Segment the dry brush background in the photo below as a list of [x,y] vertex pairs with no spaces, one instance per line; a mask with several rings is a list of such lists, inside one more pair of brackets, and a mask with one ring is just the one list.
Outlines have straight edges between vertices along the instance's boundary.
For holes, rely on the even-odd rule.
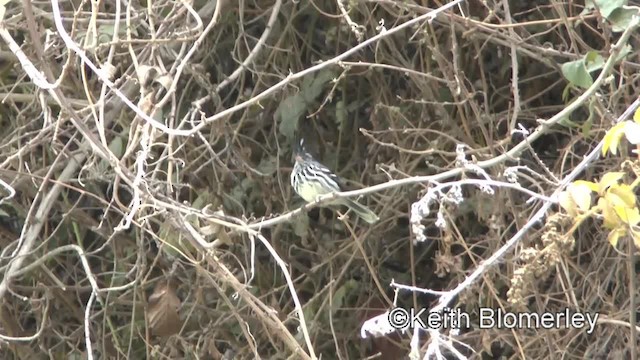
[[[529,221],[555,191],[638,96],[638,37],[634,27],[625,31],[623,2],[590,1],[457,1],[446,9],[441,1],[338,0],[144,1],[13,1],[7,2],[0,36],[0,178],[3,182],[0,207],[0,359],[152,358],[157,359],[305,359],[321,355],[323,359],[403,358],[409,355],[412,333],[361,339],[361,324],[395,305],[432,308],[441,295],[393,289],[391,282],[433,290],[453,290],[526,225],[528,230],[508,251],[447,303],[477,316],[478,306],[530,312],[577,311],[602,313],[594,335],[579,329],[464,329],[459,333],[439,332],[461,354],[470,358],[626,358],[635,354],[636,267],[625,242],[612,249],[597,219],[572,232],[553,205],[542,222]],[[330,209],[303,205],[289,185],[295,131],[312,137],[317,157],[347,181],[350,190],[389,182],[359,198],[382,218],[373,226]],[[591,180],[621,168],[622,157],[591,160],[578,178]],[[587,57],[594,72],[568,80],[561,66]],[[412,205],[440,183],[443,191],[422,219]],[[488,180],[494,193],[475,185],[448,186],[449,181]],[[418,334],[420,357],[435,340],[433,333]],[[456,356],[441,342],[437,349],[448,359]],[[515,179],[528,193],[503,185]]]

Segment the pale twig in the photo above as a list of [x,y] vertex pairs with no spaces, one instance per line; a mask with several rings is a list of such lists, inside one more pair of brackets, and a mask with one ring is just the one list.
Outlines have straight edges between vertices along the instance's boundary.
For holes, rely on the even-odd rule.
[[[480,264],[477,268],[452,290],[447,291],[441,295],[437,306],[431,309],[430,312],[440,313],[463,291],[467,289],[484,274],[487,270],[498,262],[539,222],[543,219],[553,203],[546,201],[518,231],[513,237],[487,259]],[[600,141],[596,147],[563,179],[550,197],[553,199],[581,174],[590,164],[598,158],[604,142]],[[632,32],[638,25],[640,17],[634,16],[629,26],[625,31],[618,42],[613,48],[603,71],[595,82],[601,82],[611,69],[619,52],[627,42]],[[440,340],[441,335],[437,329],[426,329],[432,339],[427,350],[426,355],[439,354]],[[637,98],[616,121],[617,123],[630,117],[640,104],[640,98]],[[419,343],[419,328],[415,328],[411,343]],[[577,100],[569,106],[579,101]]]
[[[59,7],[58,0],[51,0],[55,24],[59,34],[67,47],[74,51],[107,87],[131,109],[139,116],[148,122],[153,126],[169,134],[180,136],[189,136],[196,130],[181,130],[171,129],[165,125],[154,119],[145,113],[137,106],[119,89],[115,85],[86,55],[85,51],[78,46],[65,30],[62,21]],[[42,82],[42,76],[38,73],[34,81],[35,84],[44,89],[53,89],[54,87],[46,81]],[[0,35],[7,29],[0,27]],[[25,63],[21,58],[21,66],[26,67]]]
[[147,160],[151,148],[151,144],[153,136],[151,134],[154,130],[147,122],[141,130],[142,134],[140,142],[140,151],[138,152],[135,164],[136,166],[136,174],[133,180],[132,189],[133,193],[133,197],[130,203],[131,207],[128,214],[122,220],[120,224],[114,228],[114,231],[118,231],[127,230],[132,222],[135,215],[142,204],[142,189],[144,184],[145,170],[147,164]]
[[[480,264],[477,268],[452,290],[448,291],[440,297],[438,304],[429,311],[437,313],[441,311],[450,304],[453,299],[469,287],[487,271],[491,267],[504,257],[508,251],[518,243],[525,234],[539,222],[543,219],[546,213],[553,204],[552,202],[545,202],[540,208],[519,231],[500,248],[487,259]],[[556,189],[551,197],[555,197],[587,167],[597,158],[601,150],[602,142],[600,142],[581,162],[577,167],[561,181],[560,186]],[[429,330],[432,340],[436,335],[441,336],[436,330]],[[636,106],[639,101],[635,101]]]
[[365,67],[374,68],[380,68],[392,70],[397,71],[409,76],[409,74],[421,77],[424,77],[430,80],[437,81],[437,82],[446,84],[450,82],[445,79],[437,77],[428,73],[423,72],[397,66],[386,64],[378,63],[374,63],[359,61],[355,62],[349,61],[340,61],[336,64],[342,67],[349,66]]
[[[610,324],[628,327],[630,328],[633,326],[627,321],[625,321],[614,319],[609,318],[602,314],[600,314],[598,318],[598,324]],[[635,326],[636,330],[636,332],[640,333],[640,326]]]
[[[52,207],[62,188],[62,184],[71,178],[85,158],[87,153],[83,152],[71,157],[62,173],[46,195],[35,212],[33,224],[27,223],[23,231],[24,236],[20,236],[23,241],[19,247],[15,257],[5,272],[0,287],[0,298],[3,298],[8,288],[8,284],[14,276],[16,271],[20,269],[27,254],[30,253],[35,243]],[[125,169],[121,168],[111,152],[107,149],[97,140],[75,112],[73,112],[68,102],[62,93],[54,87],[48,88],[48,90],[52,97],[59,103],[61,107],[67,109],[76,128],[86,137],[86,141],[81,146],[86,148],[90,146],[102,157],[111,163],[118,174],[126,178],[124,173]],[[19,58],[23,67],[34,83],[39,79],[45,82],[47,81],[42,74],[38,72],[27,57]],[[15,42],[0,21],[0,36],[10,44]],[[56,168],[52,165],[51,172]]]
[[[98,131],[99,137],[104,146],[108,147],[109,145],[106,139],[105,128],[105,107],[107,88],[107,86],[104,82],[101,87],[98,103],[99,107],[97,115],[92,107],[92,111],[96,122],[96,127]],[[121,19],[121,2],[116,0],[115,10],[115,14],[113,26],[112,43],[114,43],[110,47],[106,62],[103,66],[105,69],[113,66],[112,64],[116,49],[116,44],[119,39],[119,31]],[[86,98],[91,102],[91,96]]]
[[90,296],[85,307],[84,318],[85,345],[86,349],[87,359],[89,360],[93,360],[92,346],[91,337],[91,324],[90,322],[91,308],[96,297],[97,293],[93,288],[90,295]]
[[[518,115],[520,112],[520,89],[518,85],[518,55],[516,51],[517,46],[514,42],[521,39],[510,26],[507,31],[509,31],[509,35],[512,41],[509,45],[511,52],[511,90],[513,93],[513,113],[511,116],[511,120],[509,124],[509,132],[516,128],[516,121],[518,121]],[[509,0],[502,0],[502,6],[504,9],[504,16],[508,26],[511,22],[511,11],[509,8]]]
[[[553,204],[546,201],[521,229],[499,249],[479,266],[456,287],[440,297],[438,304],[430,312],[437,312],[441,311],[450,304],[453,299],[469,287],[484,274],[487,270],[498,262],[512,248],[519,243],[523,236],[540,221],[543,219],[546,213]],[[554,198],[572,182],[592,163],[597,159],[605,141],[601,140],[596,146],[567,176],[563,178],[558,187],[550,197]],[[638,25],[639,17],[634,15],[629,26],[622,35],[612,51],[608,63],[614,58],[626,42],[633,31]],[[640,98],[638,98],[615,120],[616,124],[629,118],[640,105]],[[431,336],[432,340],[441,335],[437,330],[427,330]],[[427,353],[432,346],[436,346],[436,342],[432,342],[427,350]],[[415,332],[414,337],[418,336]]]
[[27,57],[0,21],[0,36],[8,45],[11,51],[15,54],[19,61],[23,70],[24,70],[35,85],[42,89],[48,90],[56,88],[59,84],[48,82],[45,77],[33,64]]
[[[121,176],[130,185],[134,184],[124,173],[125,169],[121,168],[118,161],[110,150],[99,141],[95,137],[87,127],[78,117],[75,113],[71,112],[71,119],[78,129],[88,142],[83,145],[90,146],[94,150],[96,154],[110,162],[117,174]],[[43,82],[48,83],[44,76],[38,72],[30,61],[26,56],[22,57],[17,55],[23,68],[34,83]],[[61,93],[53,87],[47,88],[52,97],[58,101],[63,108],[67,108],[68,103]],[[17,45],[0,21],[0,36],[8,43]],[[121,98],[125,103],[129,101],[124,94],[114,86],[107,78],[107,85],[111,84],[110,88],[116,92],[122,94]],[[83,53],[79,56],[86,62],[89,67],[96,71],[95,65],[91,64],[88,58]],[[59,20],[59,9],[54,6],[54,15],[58,11],[58,17],[55,18]],[[0,283],[0,299],[4,293],[2,285]],[[81,50],[73,42],[73,48],[79,51]],[[105,75],[101,72],[97,72],[98,77]],[[136,106],[136,108],[142,112],[142,110]],[[140,188],[136,185],[135,190]],[[19,48],[15,51],[21,51]]]
[[[260,52],[263,48],[276,20],[282,4],[282,0],[276,0],[264,31],[256,44],[242,63],[232,74],[217,85],[215,89],[216,93],[219,92],[232,82],[246,69],[247,69],[254,59]],[[193,105],[198,109],[207,101],[211,99],[211,94],[209,94],[204,97],[193,102]]]
[[[213,15],[209,23],[194,42],[189,51],[182,58],[176,68],[175,74],[172,76],[173,80],[169,88],[163,98],[158,101],[155,105],[152,113],[161,108],[170,98],[175,92],[181,75],[183,70],[197,50],[200,50],[200,46],[204,41],[205,38],[217,23],[220,16],[221,3],[218,1]],[[200,28],[202,24],[199,16],[187,2],[180,2],[196,20]],[[173,129],[171,131],[179,131]],[[172,135],[174,134],[168,133],[168,134]]]
[[[247,287],[239,282],[226,266],[213,256],[209,256],[214,260],[209,262],[214,269],[217,279],[210,278],[211,281],[223,280],[227,283],[239,294],[244,298],[247,304],[253,311],[256,317],[269,328],[275,330],[275,336],[279,337],[287,347],[291,349],[296,359],[301,359],[306,360],[312,358],[303,350],[298,342],[275,314],[274,310],[255,297],[252,293],[247,290]],[[203,272],[203,275],[210,277],[209,272]]]
[[96,291],[100,293],[112,291],[121,291],[129,289],[135,284],[135,280],[124,285],[101,288],[98,288],[95,280],[95,276],[90,269],[86,254],[82,248],[77,245],[70,244],[57,247],[47,251],[47,253],[40,257],[30,262],[13,273],[14,277],[21,276],[33,270],[38,267],[42,266],[53,257],[65,252],[72,251],[76,252],[81,260],[84,269],[88,276],[90,283],[95,284]]
[[[15,93],[4,93],[0,92],[0,102],[11,101],[18,103],[26,103],[33,102],[37,98],[37,94],[31,94],[27,93],[23,94]],[[71,104],[80,107],[84,108],[89,106],[89,102],[87,100],[77,99],[68,99]],[[48,105],[55,105],[59,104],[54,99],[47,97],[45,100]]]
[[16,192],[14,188],[10,185],[1,179],[0,180],[0,186],[1,186],[6,189],[9,193],[9,195],[4,197],[0,199],[0,205],[4,202],[11,199],[15,196]]
[[[249,236],[258,238],[268,251],[279,266],[288,286],[300,323],[300,327],[312,360],[317,358],[316,357],[308,330],[302,305],[297,295],[296,290],[288,270],[286,264],[271,245],[269,241],[259,232],[251,229],[245,224],[244,228]],[[182,218],[180,226],[186,229],[199,246],[200,246],[204,249],[210,249],[214,247],[214,243],[210,243],[205,240],[188,221],[186,221]]]
[[[637,22],[634,22],[612,48],[610,55],[605,63],[601,72],[588,89],[571,103],[546,121],[540,121],[541,125],[536,128],[530,135],[507,152],[495,157],[475,164],[480,168],[485,169],[516,158],[536,140],[546,133],[550,127],[568,116],[581,106],[598,90],[610,73],[618,59],[618,55],[623,48],[630,35],[629,29],[637,27]],[[438,174],[426,176],[419,176],[393,180],[356,190],[337,193],[323,196],[318,199],[317,204],[329,202],[333,199],[344,197],[355,197],[405,185],[438,181],[458,176],[464,172],[464,168],[456,168]],[[314,202],[304,207],[279,216],[248,225],[253,229],[272,226],[289,220],[294,216],[306,209],[313,207]]]
[[292,81],[303,77],[321,70],[342,60],[356,53],[383,38],[424,21],[429,21],[433,19],[443,12],[463,2],[465,0],[455,0],[439,8],[410,20],[397,26],[380,33],[377,35],[368,39],[333,58],[296,73],[289,74],[286,78],[248,100],[231,107],[203,120],[204,121],[191,130],[199,130],[211,122],[225,117],[235,112],[246,108],[269,96]]
[[390,286],[397,289],[414,292],[419,292],[424,294],[439,295],[445,295],[449,292],[447,291],[440,291],[422,288],[414,286],[400,284],[396,282],[393,278],[390,284]]
[[8,342],[12,341],[19,342],[29,342],[34,340],[38,338],[42,333],[46,325],[46,321],[49,316],[49,300],[46,300],[45,303],[46,304],[42,315],[42,321],[36,333],[30,336],[23,336],[17,337],[2,335],[0,333],[0,340]]
[[[511,120],[509,126],[509,131],[514,131],[520,110],[520,100],[518,80],[519,67],[517,57],[517,45],[515,41],[521,39],[517,35],[512,27],[508,27],[508,31],[511,39],[510,47],[510,51],[512,74],[511,84],[513,96],[513,111]],[[512,21],[508,0],[502,0],[506,23],[511,25]]]
[[342,14],[342,16],[349,26],[351,30],[355,35],[358,42],[361,42],[364,36],[362,30],[364,27],[354,22],[350,17],[343,3],[343,0],[336,0],[338,8]]
[[[273,86],[248,100],[205,119],[197,125],[190,129],[182,130],[169,127],[152,118],[129,100],[98,68],[86,55],[84,51],[74,42],[64,28],[60,12],[58,0],[52,0],[52,6],[55,26],[60,36],[67,46],[76,53],[108,88],[141,118],[148,122],[154,127],[170,135],[177,136],[190,136],[199,131],[212,122],[225,117],[233,113],[246,108],[269,96],[292,81],[298,79],[334,64],[357,52],[382,38],[426,20],[431,20],[443,12],[463,2],[463,0],[456,0],[430,12],[422,15],[368,39],[339,55],[333,58],[299,72],[288,76]],[[197,49],[198,45],[203,41],[205,35],[212,29],[217,19],[218,5],[212,19],[199,38],[197,39],[178,69],[171,88],[165,96],[156,106],[163,104],[169,96],[175,89],[179,75],[186,62]],[[51,85],[46,82],[38,82],[45,87]],[[21,61],[23,67],[26,65]]]
[[[44,224],[47,223],[48,214],[63,188],[62,183],[69,180],[79,167],[84,158],[84,154],[80,154],[71,157],[66,167],[44,197],[35,213],[32,221],[25,224],[26,230],[24,234],[24,240],[21,247],[17,248],[17,252],[15,257],[5,272],[0,287],[0,300],[4,297],[10,282],[13,278],[16,271],[20,269],[26,257],[32,250],[35,243]],[[44,190],[47,182],[43,182],[40,192]],[[56,168],[52,166],[51,171]]]

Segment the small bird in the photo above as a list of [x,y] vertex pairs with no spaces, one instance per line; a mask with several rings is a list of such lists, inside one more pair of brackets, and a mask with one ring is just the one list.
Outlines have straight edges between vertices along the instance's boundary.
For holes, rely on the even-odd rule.
[[[313,202],[320,196],[342,191],[339,182],[339,178],[326,167],[314,159],[312,155],[305,149],[304,139],[300,139],[294,150],[295,164],[291,176],[291,184],[297,194],[308,202]],[[353,211],[366,222],[372,224],[379,220],[378,216],[371,210],[357,202],[349,198],[337,198],[331,201],[331,205],[344,205]]]

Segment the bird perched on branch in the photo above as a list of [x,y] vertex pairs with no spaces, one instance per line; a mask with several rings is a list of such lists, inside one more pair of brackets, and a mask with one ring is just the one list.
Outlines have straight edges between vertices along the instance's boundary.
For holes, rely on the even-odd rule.
[[[291,184],[297,194],[308,202],[316,201],[319,196],[325,195],[342,191],[339,178],[326,167],[314,159],[312,155],[306,150],[305,146],[304,139],[300,139],[294,148],[295,164],[291,176]],[[371,224],[379,220],[378,216],[372,211],[363,205],[349,198],[337,198],[330,201],[330,205],[343,205],[349,208],[365,221]]]

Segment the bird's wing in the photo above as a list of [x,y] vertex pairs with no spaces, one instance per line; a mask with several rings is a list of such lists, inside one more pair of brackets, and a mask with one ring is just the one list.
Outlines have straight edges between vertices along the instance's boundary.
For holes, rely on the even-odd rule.
[[321,164],[313,160],[306,169],[308,173],[307,176],[315,178],[322,182],[329,188],[334,189],[334,191],[341,191],[342,188],[340,183],[340,179],[332,172],[328,168]]

